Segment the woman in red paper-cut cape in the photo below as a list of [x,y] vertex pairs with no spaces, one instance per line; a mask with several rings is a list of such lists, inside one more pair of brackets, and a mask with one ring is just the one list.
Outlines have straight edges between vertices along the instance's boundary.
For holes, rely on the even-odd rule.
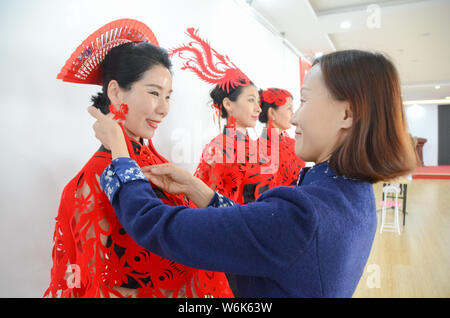
[[[50,284],[44,296],[63,297],[234,297],[224,274],[191,268],[153,254],[137,245],[124,230],[118,220],[112,207],[98,182],[98,178],[111,161],[111,152],[102,145],[76,176],[64,188],[62,195],[54,232],[53,264]],[[105,114],[109,113],[120,122],[131,155],[141,167],[168,162],[153,147],[151,139],[156,129],[169,110],[169,99],[172,89],[171,63],[165,50],[161,49],[152,31],[145,25],[136,20],[122,19],[107,24],[87,38],[71,56],[57,77],[68,82],[103,85],[103,92],[92,98],[93,104]],[[170,205],[193,205],[183,196],[170,194],[152,186],[160,199]],[[143,140],[148,138],[148,146]]]
[[268,164],[272,167],[274,176],[270,183],[269,187],[272,188],[279,186],[294,186],[297,182],[298,176],[301,169],[305,166],[305,162],[295,155],[295,140],[289,136],[285,131],[291,127],[291,118],[293,114],[293,98],[291,93],[286,90],[278,88],[269,88],[265,90],[260,90],[261,110],[259,117],[259,121],[266,124],[258,141],[260,148],[268,151],[261,154],[267,158]]
[[229,57],[220,54],[211,47],[208,42],[200,38],[196,29],[188,28],[187,33],[193,41],[170,51],[170,55],[177,55],[185,61],[183,69],[191,70],[201,79],[215,86],[209,94],[213,101],[212,105],[220,126],[220,119],[223,118],[227,120],[222,132],[208,143],[203,150],[201,160],[194,175],[201,179],[211,188],[238,203],[245,204],[253,201],[269,187],[269,183],[273,176],[264,172],[265,167],[258,153],[259,152],[257,140],[252,140],[247,133],[247,128],[254,128],[261,110],[258,90],[246,75],[230,61]]

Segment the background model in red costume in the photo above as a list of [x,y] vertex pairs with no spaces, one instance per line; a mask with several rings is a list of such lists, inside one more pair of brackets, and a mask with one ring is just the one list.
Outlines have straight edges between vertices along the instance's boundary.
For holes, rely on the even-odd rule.
[[[63,297],[234,297],[224,274],[195,269],[174,262],[149,252],[136,244],[124,230],[116,217],[114,210],[97,181],[102,172],[111,162],[111,153],[102,145],[77,175],[64,188],[54,231],[53,266],[51,272],[51,283],[44,296]],[[165,50],[159,48],[155,36],[148,27],[136,20],[124,19],[109,23],[94,33],[81,44],[66,63],[57,77],[64,81],[78,83],[103,85],[103,92],[92,98],[94,105],[106,114],[111,112],[120,123],[127,142],[129,154],[141,167],[168,162],[153,147],[151,138],[170,108],[168,102],[172,88],[170,68],[171,63]],[[162,201],[171,205],[191,205],[184,196],[169,194],[151,185],[155,192]]]
[[[271,162],[274,157],[273,151],[277,152],[276,156],[277,160],[273,165],[275,168],[273,172],[274,176],[270,183],[270,188],[278,186],[292,186],[296,184],[299,175],[300,169],[305,166],[305,162],[298,158],[295,154],[295,140],[289,137],[285,131],[291,127],[291,118],[293,114],[293,98],[291,93],[286,90],[277,88],[271,88],[264,90],[260,90],[261,106],[262,111],[259,116],[259,120],[266,125],[262,132],[258,142],[262,149],[267,149],[267,154],[268,162]],[[272,149],[274,139],[278,139],[278,149]]]
[[215,110],[220,125],[220,118],[226,119],[227,123],[221,133],[217,136],[204,148],[201,160],[196,170],[195,175],[204,181],[208,186],[236,202],[243,204],[254,201],[263,191],[269,187],[270,175],[261,174],[262,163],[259,159],[257,141],[249,138],[246,129],[255,127],[260,111],[258,90],[246,75],[230,61],[229,57],[220,54],[210,46],[208,42],[200,38],[196,29],[190,27],[186,33],[194,40],[185,45],[172,50],[169,55],[177,55],[185,61],[182,69],[191,70],[201,79],[215,86],[210,93],[213,102],[212,106]]

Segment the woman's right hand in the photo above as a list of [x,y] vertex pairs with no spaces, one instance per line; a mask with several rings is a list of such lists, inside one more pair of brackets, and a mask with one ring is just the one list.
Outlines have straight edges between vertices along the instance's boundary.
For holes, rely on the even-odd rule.
[[98,109],[93,106],[91,106],[87,109],[91,116],[97,119],[93,126],[95,133],[96,138],[100,140],[100,141],[107,149],[111,150],[112,155],[112,159],[123,157],[129,157],[127,145],[122,130],[117,122],[113,118],[112,114],[110,113],[106,115],[104,114]]
[[146,166],[141,168],[145,175],[153,184],[167,192],[174,194],[183,194],[187,195],[191,186],[194,181],[195,177],[187,171],[180,168],[170,163],[156,165]]
[[148,166],[142,168],[145,176],[156,186],[167,192],[174,194],[183,194],[185,195],[200,208],[203,207],[207,207],[214,195],[214,191],[211,189],[199,179],[194,176],[189,172],[170,163]]

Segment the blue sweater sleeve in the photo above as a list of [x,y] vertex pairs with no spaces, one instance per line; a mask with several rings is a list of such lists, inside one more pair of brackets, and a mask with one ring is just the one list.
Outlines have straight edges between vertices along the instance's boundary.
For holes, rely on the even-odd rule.
[[[234,204],[229,201],[222,207],[218,208],[211,206],[201,209],[194,209],[183,206],[171,206],[164,204],[157,198],[150,185],[137,164],[129,158],[117,158],[106,168],[101,177],[101,185],[111,202],[119,220],[126,231],[138,244],[156,254],[194,268],[245,275],[272,277],[286,269],[296,260],[312,241],[317,227],[317,218],[312,202],[299,191],[294,188],[283,187],[268,191],[261,196],[262,199],[247,205]],[[219,202],[220,197],[216,195],[212,202]]]

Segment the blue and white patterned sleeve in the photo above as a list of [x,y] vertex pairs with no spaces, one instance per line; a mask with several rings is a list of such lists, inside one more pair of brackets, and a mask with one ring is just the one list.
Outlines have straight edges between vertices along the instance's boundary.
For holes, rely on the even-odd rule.
[[228,198],[224,196],[217,192],[215,192],[214,196],[208,206],[210,207],[214,207],[218,208],[223,207],[230,207],[234,205],[235,203],[235,202]]
[[[111,203],[115,195],[121,187],[124,184],[131,181],[141,180],[145,182],[149,182],[138,165],[133,159],[125,157],[114,159],[110,165],[102,172],[100,179],[100,184]],[[218,208],[235,206],[235,202],[217,192],[215,192],[214,196],[208,206]]]
[[[149,183],[136,163],[129,158],[118,158],[102,173],[100,182],[112,205],[115,213],[122,227],[138,245],[160,256],[194,268],[201,268],[217,272],[227,272],[245,276],[274,277],[281,271],[290,268],[297,256],[309,247],[315,236],[316,228],[315,207],[310,203],[312,200],[304,192],[292,187],[280,187],[266,192],[255,202],[242,206],[216,192],[207,208],[194,209],[184,206],[173,206],[164,203],[156,196]],[[274,217],[281,226],[274,226]],[[267,235],[268,228],[271,233]]]
[[148,182],[147,178],[146,178],[138,164],[132,159],[125,157],[114,159],[110,165],[104,170],[100,178],[100,184],[108,198],[110,202],[111,202],[117,192],[120,188],[122,184],[131,181],[140,180]]

